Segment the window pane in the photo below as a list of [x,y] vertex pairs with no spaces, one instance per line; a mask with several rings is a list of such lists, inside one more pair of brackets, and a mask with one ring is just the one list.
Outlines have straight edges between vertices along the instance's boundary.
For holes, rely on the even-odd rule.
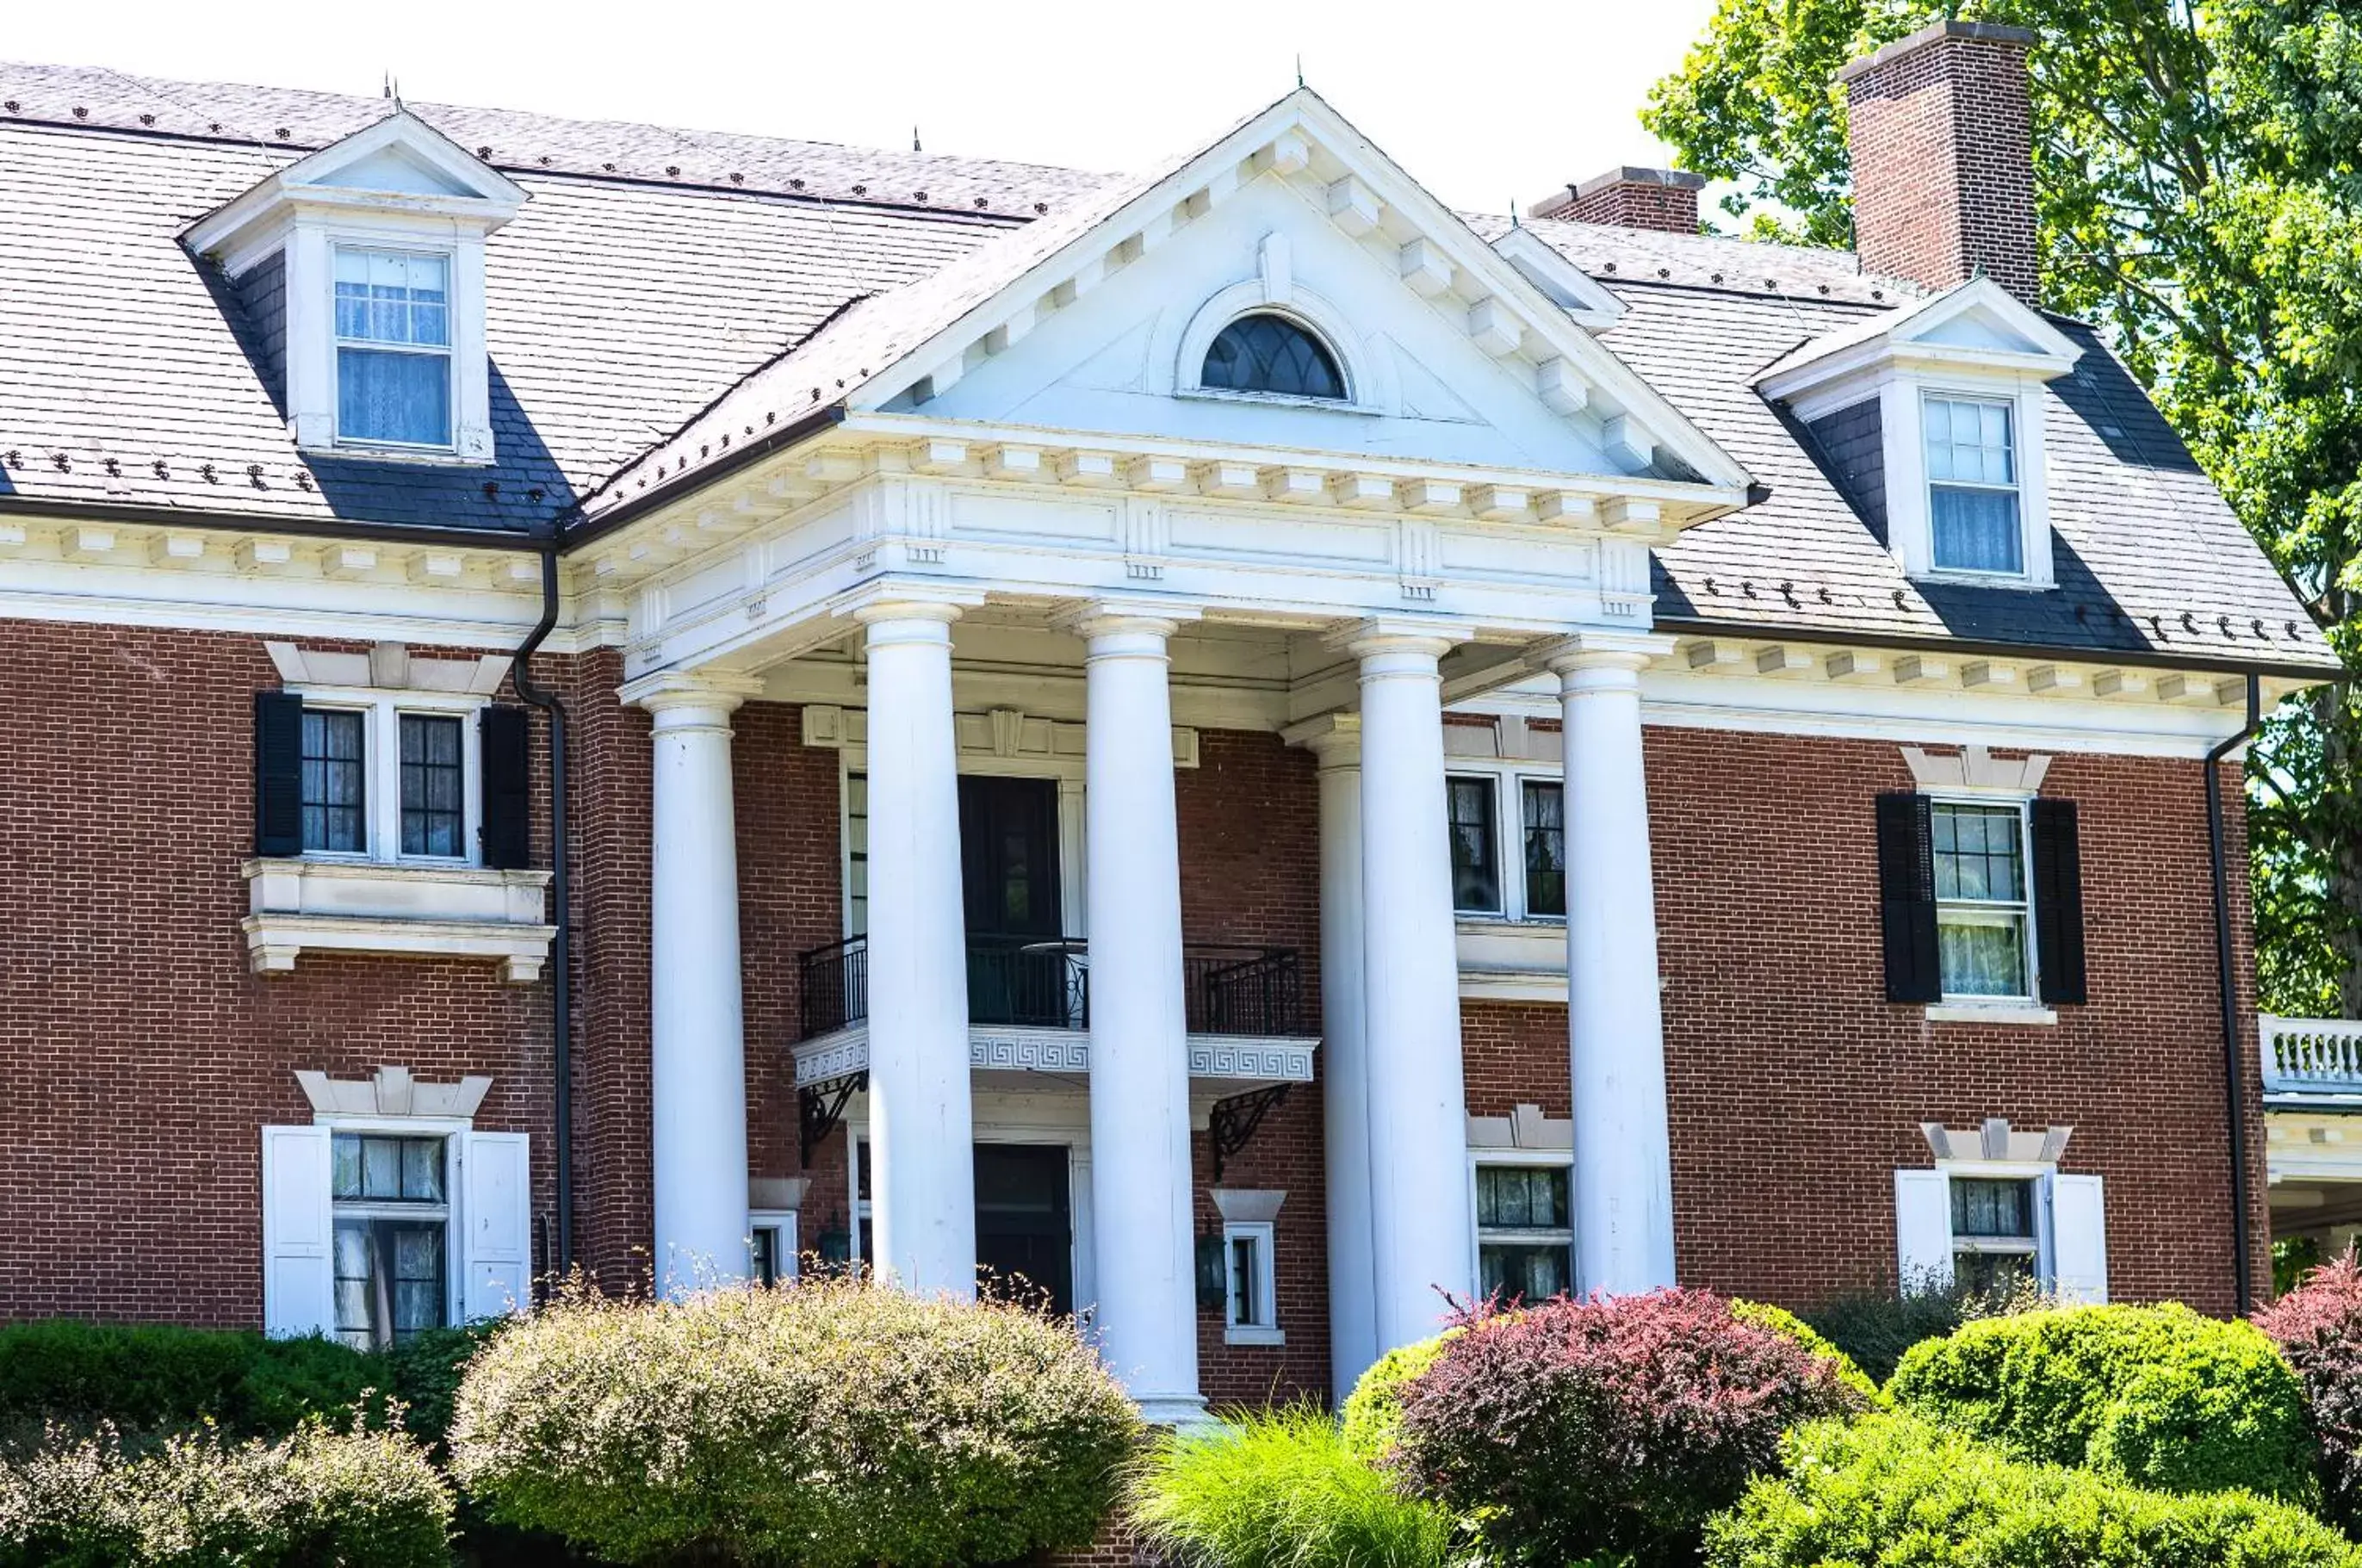
[[1496,783],[1491,778],[1451,778],[1447,780],[1455,910],[1498,913],[1502,908],[1496,824]]
[[767,1286],[777,1285],[779,1275],[779,1230],[774,1227],[763,1226],[754,1229],[751,1234],[753,1273],[758,1282]]
[[2023,867],[2023,811],[2016,806],[1991,807],[1937,804],[1931,812],[1938,899],[2021,902],[2025,898]]
[[1949,1181],[1953,1232],[1956,1237],[2031,1239],[2035,1236],[2032,1182],[2021,1179],[1955,1178]]
[[445,257],[340,248],[336,259],[336,331],[338,337],[379,342],[448,346],[448,262]]
[[306,709],[303,715],[300,790],[304,850],[359,854],[367,848],[364,821],[363,715],[358,712]]
[[1230,1322],[1234,1326],[1253,1326],[1258,1323],[1254,1296],[1257,1280],[1257,1244],[1253,1237],[1233,1237],[1231,1242],[1231,1307]]
[[1523,787],[1526,912],[1529,915],[1563,916],[1566,911],[1562,786],[1557,783],[1528,782]]
[[855,936],[866,933],[867,876],[867,784],[866,775],[853,774],[846,777],[845,818],[847,862],[847,918],[849,933]]
[[2011,573],[2023,571],[2018,494],[2013,490],[1967,490],[1938,483],[1931,488],[1935,563],[1939,569]]
[[1562,1229],[1567,1224],[1569,1173],[1565,1167],[1481,1166],[1476,1170],[1478,1225],[1486,1230],[1524,1228]]
[[341,437],[433,446],[446,446],[450,442],[449,358],[440,353],[395,352],[344,347],[338,349],[338,433]]
[[465,856],[460,719],[453,717],[404,714],[400,716],[401,782],[401,853],[410,855],[459,857]]
[[1997,922],[1958,919],[1939,915],[1939,952],[1942,990],[1949,995],[2021,997],[2028,995],[2022,917],[2009,916]]
[[440,1203],[444,1198],[442,1147],[440,1141],[430,1139],[404,1139],[403,1143],[403,1195],[405,1199]]
[[1569,1287],[1570,1248],[1562,1244],[1535,1245],[1489,1243],[1480,1246],[1480,1291],[1489,1297],[1496,1297],[1505,1302],[1518,1300],[1535,1302],[1566,1293]]
[[1334,400],[1345,398],[1341,375],[1330,352],[1305,328],[1281,316],[1254,314],[1228,325],[1209,348],[1201,372],[1202,386]]
[[340,1198],[359,1197],[361,1189],[361,1165],[360,1140],[357,1135],[339,1133],[332,1136],[332,1197]]
[[366,1137],[362,1140],[363,1197],[369,1198],[400,1199],[402,1196],[402,1141],[390,1138]]
[[1994,1296],[2007,1294],[2034,1280],[2036,1259],[2030,1253],[1957,1253],[1954,1258],[1955,1282],[1963,1290],[1979,1295]]

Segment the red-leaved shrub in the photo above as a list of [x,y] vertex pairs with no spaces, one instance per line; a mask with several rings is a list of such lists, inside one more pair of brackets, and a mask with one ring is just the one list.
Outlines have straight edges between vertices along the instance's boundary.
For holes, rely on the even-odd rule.
[[1776,1466],[1782,1432],[1804,1419],[1858,1412],[1865,1404],[1827,1363],[1785,1335],[1735,1319],[1726,1300],[1706,1291],[1669,1289],[1640,1296],[1566,1300],[1473,1318],[1433,1365],[1406,1387],[1394,1464],[1407,1487],[1470,1518],[1494,1561],[1556,1568],[1593,1554],[1628,1553],[1639,1562],[1693,1561],[1705,1519],[1738,1498],[1749,1478]]
[[2321,1452],[2321,1476],[2324,1510],[2350,1529],[2362,1523],[2362,1264],[2352,1252],[2311,1272],[2295,1289],[2256,1314],[2253,1320],[2276,1344],[2300,1377]]

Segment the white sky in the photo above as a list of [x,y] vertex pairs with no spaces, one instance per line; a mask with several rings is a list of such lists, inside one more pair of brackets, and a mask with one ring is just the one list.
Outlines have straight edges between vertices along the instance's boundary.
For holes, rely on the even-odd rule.
[[44,63],[105,65],[149,74],[374,94],[389,72],[410,98],[906,149],[915,121],[927,150],[1126,171],[1197,145],[1291,87],[1299,51],[1307,81],[1439,196],[1461,207],[1500,212],[1617,164],[1666,161],[1635,117],[1651,82],[1676,67],[1712,11],[1712,0],[1476,0],[1410,6],[1399,0],[1170,0],[1156,6],[1113,0],[864,0],[817,6],[805,0],[403,0],[390,6],[325,6],[313,0],[80,0],[79,4],[11,5],[0,54]]

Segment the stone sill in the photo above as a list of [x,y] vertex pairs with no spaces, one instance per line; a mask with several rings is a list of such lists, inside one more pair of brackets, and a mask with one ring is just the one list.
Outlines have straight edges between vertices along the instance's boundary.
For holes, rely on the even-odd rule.
[[2058,1022],[2058,1012],[2050,1008],[2030,1003],[1985,1003],[1952,1002],[1926,1005],[1925,1011],[1930,1022],[1952,1022],[1996,1025],[2053,1026]]
[[1239,1346],[1271,1347],[1284,1346],[1286,1342],[1285,1331],[1275,1328],[1226,1326],[1224,1340],[1227,1345]]
[[320,858],[255,858],[245,863],[241,872],[249,888],[249,913],[241,923],[255,973],[288,972],[304,950],[400,955],[498,959],[511,983],[530,984],[538,979],[556,931],[546,921],[547,870],[494,870],[467,866]]

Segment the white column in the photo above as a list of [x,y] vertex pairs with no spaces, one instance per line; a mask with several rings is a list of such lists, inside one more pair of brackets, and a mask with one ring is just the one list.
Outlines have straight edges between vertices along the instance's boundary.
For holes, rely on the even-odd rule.
[[1432,632],[1365,625],[1347,646],[1359,660],[1362,711],[1361,833],[1366,1010],[1364,1016],[1375,1341],[1380,1352],[1432,1335],[1448,1309],[1441,1291],[1463,1298],[1473,1292],[1473,1214],[1465,1152],[1465,1105],[1445,795],[1439,657],[1451,645]]
[[1319,760],[1321,1034],[1319,1068],[1323,1096],[1327,1242],[1332,1397],[1341,1402],[1378,1354],[1371,1194],[1371,1150],[1364,1012],[1364,928],[1362,876],[1360,716],[1340,713],[1316,722],[1290,736],[1314,751]]
[[877,602],[854,611],[866,629],[868,817],[867,991],[873,1260],[881,1276],[912,1292],[972,1296],[976,1271],[973,1140],[964,919],[949,627],[961,611],[949,603]]
[[1675,1282],[1672,1186],[1661,1001],[1639,679],[1640,668],[1672,647],[1671,638],[1613,634],[1570,638],[1548,661],[1561,678],[1565,763],[1563,812],[1567,880],[1569,1002],[1574,1152],[1573,1191],[1578,1283],[1584,1291],[1641,1292]]
[[1149,1420],[1171,1425],[1200,1419],[1194,1272],[1193,1198],[1177,841],[1166,644],[1176,624],[1167,616],[1097,604],[1076,625],[1087,641],[1086,842],[1089,928],[1090,1108],[1098,1307],[1103,1353]]
[[624,695],[653,713],[651,944],[651,1089],[655,1263],[660,1288],[675,1293],[744,1276],[747,1265],[748,1170],[742,978],[729,716],[753,688],[742,681],[667,674],[625,688]]

